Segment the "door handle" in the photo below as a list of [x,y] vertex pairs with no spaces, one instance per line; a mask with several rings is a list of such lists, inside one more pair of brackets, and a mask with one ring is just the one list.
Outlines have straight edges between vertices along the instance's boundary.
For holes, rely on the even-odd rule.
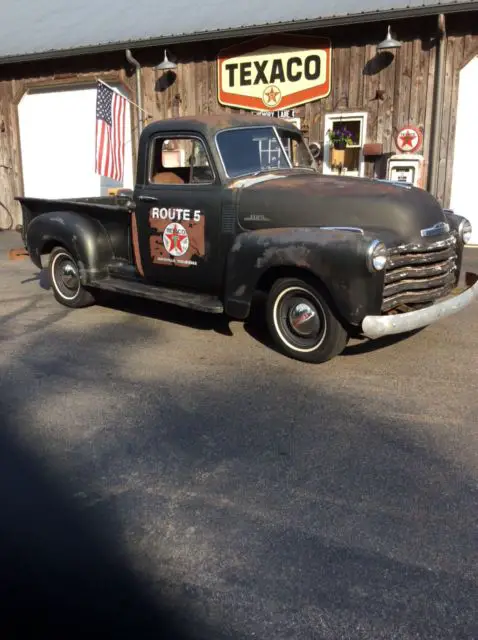
[[158,199],[154,197],[145,195],[140,195],[139,198],[139,200],[147,202],[158,202]]

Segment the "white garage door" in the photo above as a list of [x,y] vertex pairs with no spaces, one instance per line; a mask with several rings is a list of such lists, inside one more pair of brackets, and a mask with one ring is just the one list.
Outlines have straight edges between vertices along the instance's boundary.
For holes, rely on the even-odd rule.
[[109,187],[133,188],[130,106],[128,102],[126,114],[126,135],[124,180],[122,184],[95,174],[96,103],[96,87],[79,88],[58,90],[41,90],[25,94],[18,107],[22,164],[24,184],[24,195],[29,197],[62,198],[87,197],[105,195]]
[[450,207],[456,213],[469,219],[474,229],[472,240],[472,244],[478,244],[478,206],[476,202],[476,183],[477,179],[475,134],[476,112],[478,101],[478,56],[475,56],[460,72],[455,141]]

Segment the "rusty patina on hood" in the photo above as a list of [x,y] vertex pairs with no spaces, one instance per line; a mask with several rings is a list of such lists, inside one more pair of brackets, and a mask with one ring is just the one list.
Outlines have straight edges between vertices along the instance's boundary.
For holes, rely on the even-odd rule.
[[239,190],[239,222],[244,229],[259,229],[279,227],[307,227],[330,226],[357,227],[373,233],[385,241],[387,245],[408,242],[428,242],[421,235],[421,229],[432,227],[438,222],[447,222],[440,204],[428,192],[417,188],[361,178],[326,176],[309,171],[289,170],[236,179],[230,184],[230,188]]

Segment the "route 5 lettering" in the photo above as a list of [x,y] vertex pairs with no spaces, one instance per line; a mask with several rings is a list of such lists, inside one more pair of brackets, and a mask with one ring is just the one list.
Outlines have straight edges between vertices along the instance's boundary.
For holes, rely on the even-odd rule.
[[201,211],[182,208],[153,207],[150,211],[150,219],[168,220],[177,222],[186,221],[190,221],[199,222],[201,218]]

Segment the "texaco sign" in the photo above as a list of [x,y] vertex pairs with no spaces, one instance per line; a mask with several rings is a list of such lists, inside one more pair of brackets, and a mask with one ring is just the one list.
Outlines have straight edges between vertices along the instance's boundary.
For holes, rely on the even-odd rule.
[[275,111],[289,108],[325,97],[330,94],[331,76],[331,44],[328,38],[301,36],[287,36],[278,34],[264,38],[259,38],[224,49],[219,54],[217,63],[218,73],[218,99],[221,104],[256,111]]
[[413,153],[419,151],[423,143],[423,135],[420,129],[411,125],[407,125],[400,130],[397,134],[395,140],[396,145],[399,151]]

